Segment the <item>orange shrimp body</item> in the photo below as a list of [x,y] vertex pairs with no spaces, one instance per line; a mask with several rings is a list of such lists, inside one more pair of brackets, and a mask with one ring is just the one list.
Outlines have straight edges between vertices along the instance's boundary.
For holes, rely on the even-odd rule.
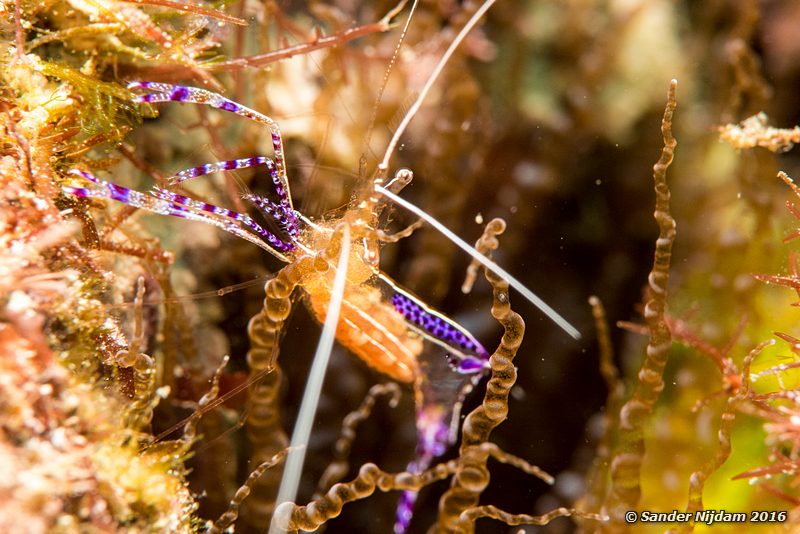
[[[336,332],[336,340],[374,369],[404,383],[419,381],[424,373],[419,361],[426,339],[445,347],[456,360],[485,357],[485,352],[469,333],[455,323],[427,307],[381,272],[379,268],[379,234],[374,228],[383,204],[380,198],[369,192],[365,201],[357,196],[342,219],[315,224],[307,220],[302,240],[313,250],[325,251],[317,257],[318,268],[301,281],[309,308],[321,323],[326,317],[335,275],[332,261],[323,257],[333,258],[331,236],[336,234],[336,226],[347,223],[351,230],[351,244],[340,319]],[[439,322],[439,331],[426,328],[426,323],[418,317],[417,321],[403,313],[404,309],[398,306],[398,297],[412,302],[429,325]],[[410,171],[402,171],[403,186],[413,178]],[[452,336],[442,338],[439,332],[448,332]],[[463,340],[460,344],[455,342],[454,336]]]
[[[403,316],[390,306],[381,301],[377,292],[368,287],[355,286],[346,288],[335,339],[374,369],[398,381],[412,383],[418,372],[417,357],[422,349],[422,341],[419,335],[407,328]],[[318,278],[304,283],[309,306],[318,319],[323,319],[327,313],[332,277]]]
[[375,370],[401,382],[412,383],[420,372],[417,359],[423,348],[423,341],[420,335],[410,327],[403,315],[394,308],[380,287],[379,270],[379,247],[377,233],[373,226],[377,218],[377,198],[370,198],[362,202],[356,198],[342,219],[315,223],[307,222],[303,235],[303,240],[311,250],[324,251],[316,258],[317,269],[307,275],[300,283],[305,292],[305,300],[318,321],[323,322],[328,310],[335,273],[332,259],[338,255],[333,253],[331,241],[338,225],[347,223],[351,230],[351,243],[343,301],[336,333],[336,340]]
[[[356,238],[351,249],[348,265],[347,279],[336,337],[340,343],[374,369],[404,383],[412,383],[419,372],[417,358],[422,350],[422,341],[419,335],[408,327],[405,318],[389,304],[374,283],[376,278],[374,269],[365,263],[363,256],[363,248],[357,246],[362,239]],[[335,274],[333,268],[315,271],[303,279],[301,284],[305,292],[307,304],[318,320],[322,322],[326,316]]]

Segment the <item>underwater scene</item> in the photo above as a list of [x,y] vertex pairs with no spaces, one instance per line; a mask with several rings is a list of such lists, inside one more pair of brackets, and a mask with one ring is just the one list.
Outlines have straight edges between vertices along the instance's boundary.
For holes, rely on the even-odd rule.
[[789,0],[400,0],[367,2],[356,0],[2,0],[0,12],[0,531],[29,533],[283,533],[711,533],[800,531],[800,188],[800,38],[800,3]]

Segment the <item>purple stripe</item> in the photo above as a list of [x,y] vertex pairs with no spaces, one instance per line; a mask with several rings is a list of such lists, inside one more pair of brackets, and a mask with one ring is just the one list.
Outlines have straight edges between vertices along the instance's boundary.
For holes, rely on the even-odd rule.
[[241,110],[240,106],[229,100],[225,99],[219,103],[212,103],[212,106],[216,107],[216,108],[235,113]]
[[184,101],[190,97],[190,88],[183,86],[175,86],[173,90],[169,96],[170,100],[177,101]]
[[394,525],[394,534],[404,534],[410,525],[413,514],[414,505],[417,499],[417,492],[413,491],[407,490],[402,492],[396,511],[396,521]]
[[392,303],[395,309],[409,321],[444,342],[458,347],[462,349],[488,358],[488,353],[480,344],[456,325],[438,316],[428,313],[418,304],[405,295],[396,292],[392,297]]
[[173,186],[187,180],[219,171],[227,171],[251,167],[263,164],[267,165],[268,169],[273,168],[273,164],[268,158],[260,156],[210,163],[187,169],[181,171],[172,176],[169,181]]
[[62,186],[62,190],[66,193],[81,197],[92,197],[93,190],[88,189],[84,188],[80,188],[69,186]]
[[462,374],[473,374],[488,369],[488,361],[485,359],[470,356],[462,359],[459,359],[448,355],[448,362],[451,368],[455,371]]
[[141,89],[157,89],[162,85],[157,82],[139,81],[134,81],[127,84],[127,90],[143,88]]

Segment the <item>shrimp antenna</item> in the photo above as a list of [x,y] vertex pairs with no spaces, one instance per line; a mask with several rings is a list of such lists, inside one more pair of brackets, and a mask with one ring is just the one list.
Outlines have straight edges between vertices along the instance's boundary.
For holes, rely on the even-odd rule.
[[505,270],[464,241],[440,222],[420,208],[376,183],[375,191],[383,195],[427,222],[451,241],[486,267],[490,271],[507,280],[510,286],[517,290],[525,298],[538,308],[550,319],[576,340],[582,336],[576,328],[517,279]]
[[486,0],[467,22],[452,42],[440,59],[418,96],[401,122],[398,126],[388,145],[382,161],[378,166],[378,175],[383,176],[388,171],[389,165],[389,161],[399,141],[399,139],[421,106],[431,88],[436,81],[456,49],[487,11],[494,4],[495,0]]
[[[345,224],[342,231],[341,246],[336,273],[326,316],[320,338],[310,371],[291,439],[289,451],[286,461],[283,475],[276,500],[276,506],[295,500],[312,427],[318,404],[325,375],[332,350],[344,295],[350,246],[350,233],[349,226]],[[277,523],[276,519],[280,516],[277,507],[268,534],[277,534],[284,531]]]
[[[388,66],[386,70],[378,93],[376,97],[366,135],[364,144],[368,152],[372,133],[377,117],[378,111],[378,107],[381,101],[389,79],[392,69],[396,62],[403,43],[418,4],[418,0],[414,0]],[[393,11],[398,12],[405,7],[407,0],[403,0]]]

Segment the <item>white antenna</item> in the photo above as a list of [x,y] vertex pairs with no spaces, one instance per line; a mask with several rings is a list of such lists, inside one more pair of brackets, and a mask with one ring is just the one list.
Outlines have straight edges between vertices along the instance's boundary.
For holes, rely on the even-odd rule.
[[[291,439],[289,452],[286,461],[283,475],[275,503],[277,509],[282,503],[295,501],[311,430],[319,401],[321,390],[331,353],[343,299],[350,248],[350,233],[349,226],[345,224],[342,231],[341,248],[330,300],[320,339],[315,353]],[[277,534],[285,531],[277,525],[275,519],[281,514],[275,513],[269,529],[269,534]]]
[[440,59],[433,71],[414,102],[397,128],[389,143],[382,162],[378,166],[379,172],[384,173],[389,169],[389,161],[399,141],[400,137],[421,106],[428,93],[456,49],[467,35],[494,3],[496,0],[486,0],[468,21],[458,34]]
[[511,286],[519,292],[528,300],[538,308],[550,319],[575,339],[580,339],[580,332],[552,308],[517,279],[488,258],[476,250],[437,220],[420,208],[379,185],[375,185],[375,190],[386,197],[423,219],[459,247],[485,266],[489,270],[507,280]]

